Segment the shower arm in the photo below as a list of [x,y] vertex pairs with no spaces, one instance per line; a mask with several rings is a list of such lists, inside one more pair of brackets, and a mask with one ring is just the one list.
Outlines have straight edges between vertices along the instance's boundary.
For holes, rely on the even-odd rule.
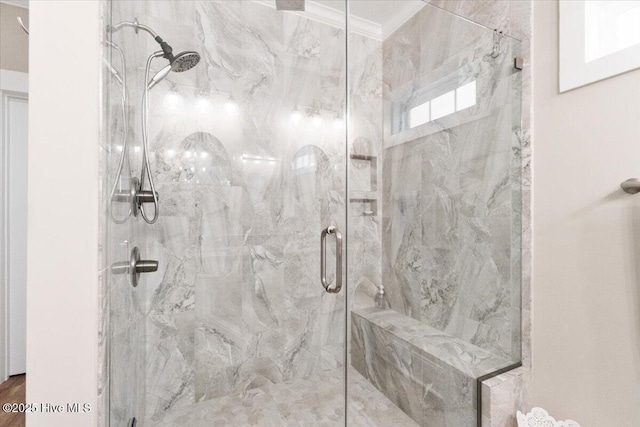
[[153,37],[155,41],[159,44],[162,49],[162,56],[170,61],[173,61],[172,47],[161,38],[154,30],[149,27],[138,22],[136,17],[133,22],[127,21],[123,21],[114,25],[108,27],[110,32],[113,33],[118,31],[126,27],[135,29],[136,34],[141,30],[146,32]]
[[141,30],[142,30],[148,33],[155,39],[159,35],[153,30],[147,26],[139,23],[135,18],[133,22],[125,21],[121,22],[110,27],[110,31],[113,33],[118,31],[125,27],[135,28],[134,29],[137,34]]

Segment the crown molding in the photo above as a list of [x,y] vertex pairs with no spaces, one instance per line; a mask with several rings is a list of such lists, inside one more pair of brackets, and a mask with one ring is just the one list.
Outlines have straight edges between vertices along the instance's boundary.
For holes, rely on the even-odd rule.
[[426,3],[422,1],[417,1],[408,3],[391,19],[386,23],[382,27],[381,35],[382,41],[388,37],[410,19],[423,8],[426,7]]
[[29,0],[0,0],[0,3],[9,5],[22,8],[28,9],[29,7]]
[[[335,9],[325,5],[311,1],[307,1],[307,10],[302,15],[312,19],[336,27],[345,29],[345,12],[340,10]],[[378,40],[382,40],[382,25],[350,14],[348,23],[349,27],[349,32]]]
[[[306,11],[287,11],[287,13],[292,13],[311,20],[335,27],[345,29],[345,12],[313,1],[306,0]],[[383,29],[381,25],[371,21],[351,15],[349,21],[349,32],[378,40],[382,40]],[[275,2],[272,0],[253,0],[258,4],[275,9]]]

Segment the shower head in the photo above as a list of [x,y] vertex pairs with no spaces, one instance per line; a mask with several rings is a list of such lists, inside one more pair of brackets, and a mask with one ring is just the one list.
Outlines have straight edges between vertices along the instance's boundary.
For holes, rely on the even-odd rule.
[[148,83],[148,89],[152,88],[168,75],[170,71],[179,72],[184,72],[194,67],[200,61],[200,57],[199,53],[192,51],[186,51],[174,56],[170,54],[170,63],[159,71],[153,77]]
[[132,22],[121,22],[107,28],[111,32],[115,32],[125,27],[133,27],[137,34],[139,30],[143,30],[152,36],[162,49],[156,57],[162,56],[169,61],[169,65],[165,67],[161,70],[149,81],[148,86],[149,89],[154,86],[165,77],[167,76],[170,71],[179,72],[184,72],[194,67],[200,60],[200,54],[194,51],[187,51],[174,55],[172,47],[159,36],[154,30],[147,26],[139,23],[137,19]]
[[188,70],[192,68],[198,64],[201,58],[199,53],[192,51],[185,51],[187,52],[182,52],[177,55],[170,60],[171,70],[175,72],[183,72]]

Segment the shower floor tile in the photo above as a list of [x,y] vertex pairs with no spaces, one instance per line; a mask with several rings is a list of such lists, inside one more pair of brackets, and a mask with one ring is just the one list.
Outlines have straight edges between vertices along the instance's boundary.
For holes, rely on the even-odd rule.
[[[144,425],[150,427],[207,427],[248,426],[271,427],[294,426],[307,427],[344,426],[344,382],[342,370],[337,370],[318,375],[250,390],[241,395],[231,395],[205,401],[168,412],[161,421],[147,421]],[[417,427],[416,423],[392,403],[370,383],[354,370],[349,371],[349,426],[366,427],[390,426],[399,427]]]

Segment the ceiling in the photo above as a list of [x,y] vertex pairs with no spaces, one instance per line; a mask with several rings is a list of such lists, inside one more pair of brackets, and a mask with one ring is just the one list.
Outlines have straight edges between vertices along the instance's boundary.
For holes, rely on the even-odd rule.
[[[356,17],[361,20],[368,21],[381,27],[382,39],[392,32],[405,22],[426,4],[421,0],[349,0],[349,12],[352,19]],[[331,8],[337,11],[343,12],[345,3],[344,0],[306,0],[310,3],[314,3]]]
[[[352,30],[369,36],[384,39],[425,6],[424,0],[349,0],[349,6]],[[333,10],[336,15],[332,19],[339,27],[341,20],[340,15],[344,12],[345,0],[307,0],[308,12],[319,10],[312,5],[320,5],[325,10]],[[28,7],[28,0],[0,0],[0,2],[21,7]],[[256,0],[260,2],[270,3],[274,0]],[[327,16],[323,16],[321,20],[326,20]]]
[[[421,7],[424,3],[420,0],[350,0],[350,14],[354,16],[374,22],[382,26],[402,15],[408,10],[415,10],[417,4]],[[337,10],[344,11],[344,0],[308,0],[333,8]]]

